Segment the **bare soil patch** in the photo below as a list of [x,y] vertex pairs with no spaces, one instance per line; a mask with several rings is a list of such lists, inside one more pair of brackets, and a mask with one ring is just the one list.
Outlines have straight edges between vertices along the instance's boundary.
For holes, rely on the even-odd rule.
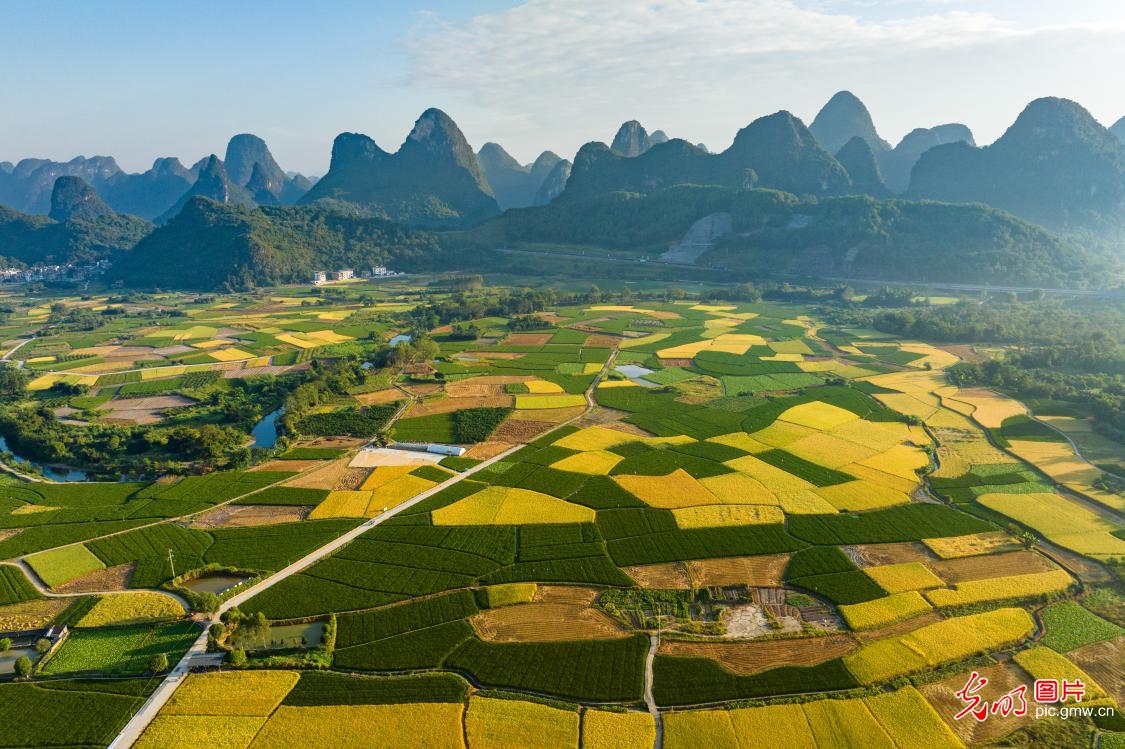
[[349,458],[342,458],[330,462],[308,473],[287,481],[286,485],[295,487],[308,488],[333,489],[348,470]]
[[368,393],[364,393],[353,396],[357,401],[365,406],[380,405],[406,399],[407,396],[401,391],[396,388],[389,388]]
[[[952,717],[963,708],[965,704],[954,694],[963,687],[968,678],[968,673],[960,673],[919,688],[941,717],[964,743],[975,745],[997,740],[1034,721],[1034,710],[1028,710],[1027,715],[1021,717],[1013,715],[1003,718],[996,716],[982,722],[969,717],[956,721]],[[1021,685],[1026,685],[1028,697],[1032,694],[1031,680],[1015,664],[1005,663],[978,669],[979,674],[989,680],[978,694],[990,703]]]
[[325,461],[321,460],[272,460],[253,467],[247,470],[254,471],[260,471],[301,472],[319,466],[325,465]]
[[660,359],[661,366],[666,368],[671,367],[689,367],[693,365],[693,359],[673,358],[667,359]]
[[333,488],[337,490],[358,490],[374,469],[363,467],[351,467],[338,480]]
[[937,349],[943,350],[956,356],[969,363],[978,363],[984,360],[984,357],[977,353],[972,345],[962,344],[946,344],[948,345],[936,346]]
[[585,411],[586,406],[574,406],[570,407],[545,409],[517,409],[509,416],[509,421],[520,420],[548,422],[553,425],[574,419]]
[[435,395],[442,392],[442,385],[438,383],[428,382],[411,383],[403,388],[414,395],[420,397],[425,397]]
[[687,590],[693,587],[690,575],[683,563],[676,562],[672,563],[663,563],[626,567],[622,570],[637,582],[640,587],[656,589],[674,589]]
[[498,642],[520,642],[617,639],[628,637],[630,633],[615,621],[599,610],[588,606],[563,603],[530,603],[484,611],[471,617],[470,622],[483,640]]
[[554,333],[511,333],[503,342],[508,345],[533,346],[542,346],[549,342]]
[[474,377],[447,383],[446,388],[446,393],[449,397],[458,398],[490,396],[504,394],[504,386],[517,383],[529,381],[536,378],[529,375],[487,375],[489,376]]
[[194,519],[191,529],[208,529],[232,527],[250,527],[292,522],[304,520],[312,509],[311,506],[233,505],[225,505]]
[[744,584],[751,587],[773,587],[780,586],[783,573],[789,560],[789,554],[727,558],[686,561],[685,566],[696,588]]
[[592,334],[586,340],[583,346],[591,348],[613,348],[617,346],[622,339],[620,337],[603,334]]
[[662,655],[685,657],[702,657],[714,660],[727,669],[741,675],[751,675],[782,666],[811,666],[845,655],[857,647],[857,643],[849,637],[842,635],[832,635],[822,637],[766,640],[757,642],[735,643],[690,642],[671,640],[662,640],[658,652]]
[[755,604],[745,604],[728,608],[722,615],[722,621],[726,628],[726,637],[733,639],[749,639],[782,633],[799,633],[803,629],[799,616],[774,614],[773,620],[766,616],[763,605]]
[[135,567],[135,563],[128,563],[95,571],[74,579],[62,585],[52,588],[55,592],[71,593],[91,592],[127,589]]
[[486,460],[499,454],[512,447],[514,443],[502,441],[492,440],[475,444],[467,450],[464,456],[479,460]]
[[12,529],[6,529],[0,530],[0,541],[6,540],[15,536],[24,530],[23,528],[16,528]]
[[1066,655],[1081,668],[1113,697],[1118,706],[1125,704],[1125,636],[1111,640],[1089,645],[1070,652]]
[[914,562],[928,562],[934,559],[934,555],[919,542],[903,542],[901,543],[871,544],[845,547],[845,552],[860,566],[876,566]]
[[1051,562],[1041,555],[1031,551],[1022,550],[1014,552],[933,562],[929,565],[934,572],[949,583],[954,583],[998,577],[1046,572],[1057,568]]
[[222,376],[230,379],[253,376],[264,375],[279,376],[289,370],[288,366],[274,365],[256,367],[248,367],[240,369],[224,371]]
[[551,428],[555,425],[549,422],[507,418],[492,434],[492,441],[502,442],[510,444],[524,443],[533,440]]
[[510,408],[514,402],[514,396],[500,393],[495,395],[471,397],[447,397],[440,399],[434,399],[416,403],[409,408],[405,415],[408,418],[444,413],[448,413],[467,408],[491,407]]
[[106,417],[107,421],[122,423],[149,424],[157,423],[163,420],[162,411],[169,409],[181,408],[194,405],[197,401],[178,395],[159,396],[114,400],[109,401],[105,407],[110,410]]
[[534,601],[544,603],[559,603],[588,606],[593,604],[600,593],[599,589],[577,586],[555,585],[539,585]]

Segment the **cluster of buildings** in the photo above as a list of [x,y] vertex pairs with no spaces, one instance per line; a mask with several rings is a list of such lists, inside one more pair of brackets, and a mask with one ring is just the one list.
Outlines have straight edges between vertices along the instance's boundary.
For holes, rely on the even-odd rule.
[[110,265],[109,260],[103,259],[92,264],[84,265],[69,264],[57,265],[35,265],[28,268],[0,268],[0,283],[27,283],[64,280],[79,281],[87,280],[103,273]]
[[387,266],[374,266],[368,270],[361,270],[358,275],[353,269],[340,269],[332,271],[314,271],[312,275],[312,285],[320,285],[332,281],[342,281],[360,278],[372,278],[402,275],[398,272],[388,270]]

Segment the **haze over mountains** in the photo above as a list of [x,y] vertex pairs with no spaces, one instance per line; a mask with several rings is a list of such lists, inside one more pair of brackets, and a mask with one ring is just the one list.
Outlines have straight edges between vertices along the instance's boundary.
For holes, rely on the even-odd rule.
[[[160,158],[143,174],[124,174],[111,157],[79,157],[65,163],[36,159],[0,164],[0,237],[9,239],[0,255],[26,262],[121,253],[157,224],[142,254],[156,256],[165,237],[169,252],[185,252],[190,225],[204,237],[221,225],[252,225],[254,236],[268,245],[268,226],[283,227],[286,250],[318,238],[316,225],[334,215],[340,237],[396,236],[391,225],[438,232],[500,226],[504,238],[530,214],[538,242],[566,241],[583,214],[605,234],[608,247],[644,234],[658,247],[680,238],[710,203],[690,201],[675,212],[659,195],[699,196],[676,188],[689,185],[713,189],[744,211],[762,210],[757,222],[795,222],[780,235],[755,233],[760,244],[740,254],[746,264],[763,246],[780,253],[787,235],[810,253],[821,226],[835,225],[837,234],[828,244],[838,249],[841,215],[828,215],[813,206],[830,204],[862,231],[851,249],[872,248],[879,235],[873,224],[900,216],[894,242],[936,248],[952,238],[924,238],[954,215],[989,226],[973,236],[974,253],[967,261],[1000,278],[1000,266],[985,257],[987,240],[1005,245],[996,256],[1014,257],[1005,237],[1034,237],[1030,244],[1044,249],[1022,277],[1036,283],[1055,277],[1086,284],[1089,274],[1072,270],[1077,258],[1016,220],[1030,221],[1062,236],[1120,237],[1125,230],[1125,118],[1106,129],[1076,102],[1051,97],[1032,101],[997,142],[978,148],[968,127],[957,122],[913,129],[894,147],[881,136],[866,106],[849,91],[834,94],[808,126],[786,110],[755,119],[736,133],[730,146],[718,153],[631,120],[620,125],[610,143],[589,142],[570,160],[546,149],[531,163],[521,164],[498,143],[485,143],[476,154],[452,118],[437,108],[424,111],[396,152],[386,151],[367,135],[343,132],[334,140],[329,171],[317,182],[285,172],[259,137],[242,133],[230,139],[222,158],[213,154],[186,168],[177,158]],[[314,251],[297,264],[276,259],[218,271],[207,279],[296,280],[318,256]],[[675,222],[648,220],[668,235],[654,238],[651,230],[631,224],[653,204],[677,218]],[[907,208],[903,200],[971,204],[956,213]],[[777,203],[733,197],[775,190],[798,202]],[[911,250],[902,249],[892,267],[909,274]],[[620,201],[619,195],[652,196],[655,202]],[[790,257],[785,266],[812,269],[801,257]],[[877,265],[848,263],[846,268],[875,272]],[[67,208],[61,214],[51,200],[53,191]],[[733,225],[754,226],[756,221],[743,215]],[[471,232],[474,242],[496,230]],[[862,196],[864,200],[826,202],[847,196]],[[604,213],[610,207],[622,212],[614,219]],[[869,249],[865,257],[887,257]],[[243,246],[238,256],[254,256]]]

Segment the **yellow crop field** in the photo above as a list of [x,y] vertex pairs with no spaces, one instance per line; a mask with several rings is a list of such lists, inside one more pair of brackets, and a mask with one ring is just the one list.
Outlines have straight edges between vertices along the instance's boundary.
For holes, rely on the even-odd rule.
[[736,432],[711,438],[705,441],[728,445],[742,450],[749,453],[765,452],[772,447],[754,439],[744,432]]
[[924,357],[910,362],[908,366],[920,369],[927,369],[938,370],[947,368],[961,361],[957,356],[928,344],[918,343],[905,343],[900,346],[900,351],[920,354]]
[[661,310],[654,310],[637,307],[629,305],[596,305],[588,308],[589,311],[622,312],[626,312],[642,314],[653,317],[657,319],[678,319],[682,316],[677,313]]
[[802,705],[798,704],[784,704],[763,707],[735,709],[728,711],[730,722],[736,735],[742,737],[754,737],[754,745],[765,747],[792,747],[796,749],[816,749],[816,744]]
[[773,448],[783,448],[800,439],[818,434],[819,430],[785,421],[776,421],[769,426],[750,435],[754,439]]
[[1019,641],[1034,631],[1035,625],[1028,613],[1022,609],[1003,608],[984,613],[952,618],[931,624],[909,633],[868,643],[843,658],[845,663],[854,676],[863,684],[877,683],[980,653],[992,651]]
[[351,337],[340,334],[328,329],[310,332],[305,334],[309,339],[326,343],[340,343],[353,340]]
[[172,598],[158,593],[139,591],[140,592],[125,593],[102,596],[95,604],[75,625],[81,627],[93,627],[132,624],[184,617],[186,613],[182,605]]
[[1080,680],[1086,685],[1086,696],[1083,700],[1105,698],[1106,692],[1089,675],[1065,656],[1047,647],[1034,647],[1015,654],[1014,659],[1016,663],[1035,679],[1052,679],[1073,681]]
[[732,504],[728,505],[715,505],[681,508],[672,510],[677,526],[681,528],[695,528],[780,523],[784,523],[785,515],[780,508],[775,506]]
[[778,505],[780,500],[761,483],[747,474],[737,472],[702,478],[698,481],[721,502],[727,504]]
[[802,362],[804,359],[804,355],[797,353],[777,353],[771,356],[765,356],[761,357],[761,361],[790,362]]
[[881,587],[889,593],[898,593],[944,587],[946,583],[921,562],[910,562],[906,563],[883,565],[866,568],[864,572]]
[[594,510],[531,490],[494,486],[490,486],[451,505],[432,511],[433,525],[510,525],[580,523],[592,522],[596,519]]
[[797,489],[779,489],[775,491],[782,509],[788,515],[809,514],[833,514],[837,512],[836,508],[812,490],[799,488]]
[[579,713],[525,701],[479,697],[475,696],[470,699],[465,716],[465,732],[469,749],[577,749],[579,741]]
[[260,356],[246,361],[245,366],[247,368],[252,368],[265,367],[270,365],[272,357],[270,356]]
[[960,558],[1014,550],[1020,547],[1006,532],[996,531],[969,535],[931,539],[922,539],[922,543],[942,559]]
[[930,604],[916,591],[907,591],[861,603],[849,605],[841,605],[839,609],[845,620],[851,628],[856,630],[873,629],[917,616],[932,610]]
[[244,717],[217,715],[169,715],[159,714],[149,725],[134,745],[134,749],[197,749],[205,746],[209,749],[247,749],[267,720],[266,716]]
[[929,456],[921,449],[907,445],[897,445],[882,453],[857,461],[861,465],[909,480],[914,480],[918,469],[924,468],[930,464]]
[[973,416],[974,420],[981,425],[988,428],[997,428],[1001,426],[1003,421],[1010,416],[1026,414],[1026,407],[1021,403],[1015,400],[988,390],[980,389],[961,389],[953,396],[960,401],[974,406]]
[[37,363],[56,362],[56,356],[39,356],[37,357],[32,357],[27,359],[25,363],[33,364]]
[[1068,442],[1022,441],[1011,440],[1009,444],[1009,451],[1033,464],[1057,482],[1097,502],[1117,511],[1125,511],[1125,496],[1097,488],[1093,484],[1105,475],[1101,470],[1075,454]]
[[763,461],[751,455],[747,455],[724,462],[727,466],[735,470],[746,474],[758,481],[769,490],[776,494],[783,491],[806,490],[815,489],[814,485],[777,467]]
[[621,342],[618,348],[626,349],[634,347],[658,342],[671,336],[671,332],[656,332],[637,338],[627,339]]
[[878,451],[828,433],[817,433],[797,440],[786,446],[785,450],[814,463],[835,469],[847,464],[866,459],[875,455]]
[[307,339],[291,333],[278,333],[274,336],[279,340],[302,349],[313,348],[324,344],[324,342]]
[[372,491],[335,490],[330,492],[327,497],[310,512],[309,519],[314,520],[318,519],[342,517],[364,517],[372,496]]
[[493,608],[530,602],[535,598],[538,588],[537,583],[507,583],[505,584],[492,585],[485,587],[489,607]]
[[408,474],[418,466],[414,465],[394,465],[392,466],[378,466],[372,472],[363,482],[360,488],[363,490],[375,490],[399,478]]
[[1082,506],[1053,493],[1011,494],[984,494],[976,500],[983,505],[1009,517],[1037,531],[1050,540],[1076,552],[1096,557],[1125,556],[1125,541],[1112,535],[1115,526]]
[[784,353],[813,355],[814,353],[802,339],[790,339],[792,340],[770,342],[767,347],[778,353]]
[[531,379],[523,384],[527,387],[530,394],[560,394],[564,392],[563,388],[556,383],[540,379]]
[[682,444],[695,441],[689,437],[682,435],[674,437],[642,437],[615,429],[595,426],[585,428],[561,438],[552,444],[572,450],[587,451],[604,450],[622,444],[630,442],[643,442],[647,444]]
[[608,475],[610,470],[624,458],[619,455],[603,450],[595,450],[571,455],[551,465],[556,469],[591,475]]
[[602,710],[587,709],[582,716],[581,736],[583,749],[651,749],[655,742],[656,734],[655,723],[651,714],[637,711],[623,712],[610,712]]
[[218,361],[223,362],[239,361],[247,359],[253,358],[253,355],[239,349],[233,347],[208,352],[209,356]]
[[92,387],[96,385],[98,377],[94,375],[83,375],[56,373],[52,373],[42,375],[30,381],[27,386],[28,390],[36,391],[49,389],[56,384],[61,382],[69,384],[81,385]]
[[[299,673],[294,671],[268,670],[250,670],[189,674],[184,681],[161,710],[161,715],[267,716],[274,711],[299,680]],[[237,695],[237,699],[231,699],[232,695]]]
[[920,692],[913,687],[906,687],[895,691],[864,698],[865,704],[892,740],[897,749],[963,749],[964,745]]
[[758,335],[750,334],[721,333],[715,337],[673,347],[657,350],[657,356],[662,359],[684,359],[693,358],[699,353],[706,350],[742,355],[753,345],[766,345],[765,339]]
[[147,368],[140,371],[141,380],[145,381],[176,376],[183,374],[189,370],[187,366],[178,365],[178,366],[159,367]]
[[292,749],[296,747],[316,747],[320,749],[404,749],[416,747],[431,749],[464,749],[461,720],[463,705],[459,703],[428,703],[424,704],[350,705],[307,707],[281,706],[266,723],[252,745],[253,749]]
[[802,706],[817,745],[837,749],[894,749],[894,743],[861,699],[845,700],[822,700],[806,703]]
[[876,484],[866,480],[857,480],[826,487],[819,487],[814,491],[839,511],[863,511],[909,503],[910,497],[901,491]]
[[951,589],[939,589],[928,591],[925,596],[937,607],[946,607],[1035,596],[1065,590],[1074,582],[1065,570],[1058,569],[1053,571],[1022,575],[1008,576],[962,582],[957,584]]
[[672,509],[695,506],[720,504],[718,499],[713,495],[697,480],[680,467],[669,474],[664,476],[629,475],[625,474],[611,476],[620,486],[651,506],[664,509]]
[[819,430],[828,430],[860,418],[857,414],[837,406],[819,401],[813,401],[789,408],[778,416],[778,419]]
[[587,405],[584,395],[565,395],[517,395],[515,408],[520,409],[555,409]]
[[609,388],[636,387],[641,387],[637,383],[627,379],[621,380],[604,380],[598,384],[598,389]]
[[842,472],[847,473],[870,483],[910,494],[918,487],[919,481],[916,476],[908,479],[881,471],[859,463],[853,463],[839,468]]
[[404,475],[389,482],[373,491],[368,505],[365,510],[365,516],[372,517],[381,513],[384,507],[389,508],[394,507],[437,485],[435,482],[414,475]]
[[201,341],[190,344],[193,348],[206,349],[217,348],[231,343],[231,341],[226,339],[211,339],[213,340]]
[[[669,712],[663,715],[663,745],[665,749],[695,749],[699,747],[708,747],[708,749],[740,749],[740,745],[733,726],[731,716],[732,711],[718,709]],[[810,745],[807,749],[816,749],[815,745]],[[792,744],[796,747],[801,745]]]

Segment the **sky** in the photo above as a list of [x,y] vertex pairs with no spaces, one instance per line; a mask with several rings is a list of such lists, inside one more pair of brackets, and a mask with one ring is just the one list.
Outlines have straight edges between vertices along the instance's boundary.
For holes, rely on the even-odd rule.
[[1125,67],[1125,3],[1118,0],[477,0],[319,0],[153,2],[149,0],[0,0],[0,160],[112,155],[126,171],[144,171],[157,156],[178,156],[187,165],[211,153],[222,155],[230,135],[248,131],[263,137],[284,169],[319,175],[327,169],[333,138],[342,131],[366,133],[387,150],[396,150],[423,109],[434,105],[452,115],[474,148],[494,140],[524,163],[546,148],[568,158],[586,141],[610,141],[620,123],[630,119],[721,151],[739,129],[758,117],[786,108],[808,123],[833,92],[848,88],[866,103],[882,136],[894,144],[911,129],[958,121],[969,125],[982,145],[1000,136],[1030,100],[1044,95],[1075,99],[1107,126],[1125,114],[1125,91],[1118,76]]

